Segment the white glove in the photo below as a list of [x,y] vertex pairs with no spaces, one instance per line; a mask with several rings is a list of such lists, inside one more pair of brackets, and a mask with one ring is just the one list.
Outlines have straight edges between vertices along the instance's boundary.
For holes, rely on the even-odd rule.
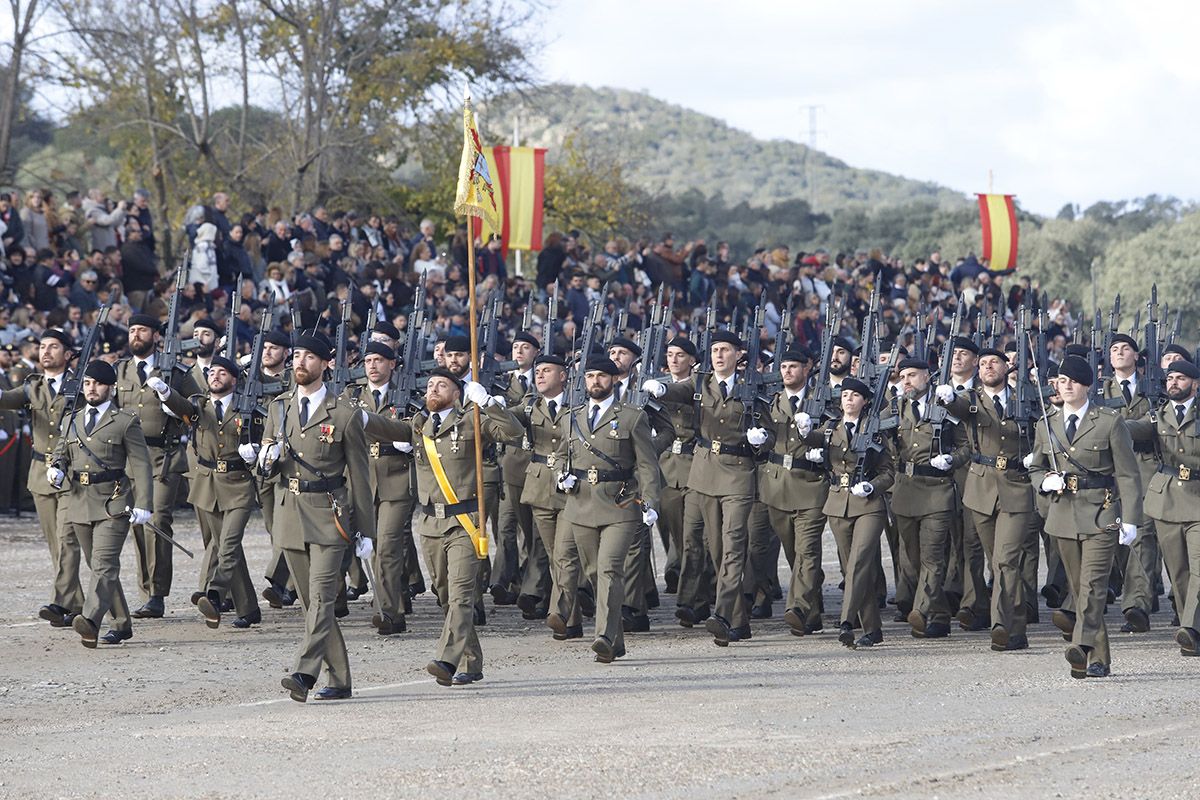
[[660,398],[666,393],[666,386],[661,382],[655,379],[648,379],[642,383],[642,390],[648,393],[655,398]]
[[399,452],[409,454],[413,452],[413,446],[411,442],[393,441],[391,443],[394,449]]
[[152,376],[146,380],[146,385],[153,390],[160,399],[165,401],[170,394],[170,388],[162,379],[156,376]]
[[811,416],[802,411],[794,414],[794,422],[798,432],[801,437],[805,437],[811,432],[812,426],[812,421]]
[[568,473],[563,473],[559,478],[557,482],[558,488],[564,492],[569,491],[574,488],[577,482],[576,476]]
[[368,412],[364,409],[360,409],[361,419],[362,424],[364,427],[368,424],[369,418]]
[[0,428],[0,442],[6,441],[11,437],[7,430]]
[[356,533],[355,538],[355,555],[361,559],[367,559],[374,553],[373,541],[370,537],[365,537],[360,533]]
[[944,472],[952,470],[953,460],[952,456],[945,454],[939,454],[931,459],[930,463],[934,467]]
[[1065,487],[1065,482],[1061,474],[1053,473],[1048,473],[1043,479],[1040,486],[1041,492],[1048,493],[1061,492]]
[[645,507],[642,514],[642,521],[647,526],[653,526],[658,518],[658,513],[653,508]]
[[872,493],[874,488],[872,484],[864,481],[854,485],[850,490],[853,495],[857,497],[864,498],[868,496]]
[[1034,459],[1034,454],[1030,453],[1022,459],[1022,463],[1025,469],[1027,470],[1032,468]]
[[941,384],[936,387],[935,394],[938,401],[944,404],[949,403],[954,399],[955,395],[953,387],[947,384]]
[[1137,538],[1137,529],[1135,525],[1128,523],[1121,523],[1121,528],[1118,539],[1120,545],[1129,545]]
[[258,455],[258,466],[265,470],[278,459],[281,451],[281,445],[277,442],[261,449]]
[[252,354],[245,354],[237,359],[237,365],[243,368],[248,367],[251,362],[252,358]]
[[129,511],[131,524],[136,525],[143,525],[149,521],[152,516],[152,512],[148,510],[139,508],[127,509]]
[[819,447],[817,448],[812,448],[806,451],[805,456],[806,460],[816,463],[822,463],[824,460],[824,449]]
[[486,389],[479,383],[472,381],[465,382],[463,394],[466,400],[482,408],[488,404],[490,397]]
[[496,395],[491,398],[491,400],[503,408],[507,408],[507,402],[506,398],[502,395]]
[[747,441],[753,446],[759,446],[763,444],[767,441],[767,434],[766,430],[760,427],[749,428],[746,433]]
[[64,471],[54,466],[48,466],[46,469],[46,477],[50,484],[56,488],[61,488],[66,476]]
[[238,446],[238,454],[246,464],[251,465],[256,461],[258,453],[258,447],[251,443],[245,443]]

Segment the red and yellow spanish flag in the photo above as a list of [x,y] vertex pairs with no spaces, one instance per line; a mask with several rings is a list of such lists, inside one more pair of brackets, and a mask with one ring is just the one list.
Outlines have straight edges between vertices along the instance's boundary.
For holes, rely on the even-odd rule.
[[494,232],[500,233],[505,258],[510,250],[540,251],[542,242],[545,148],[496,146],[483,148],[482,152],[495,179],[499,224],[495,226],[475,221],[474,233],[485,241]]
[[1013,195],[991,194],[978,194],[983,240],[983,258],[987,260],[989,269],[998,271],[1015,269],[1017,265],[1018,229]]
[[468,93],[464,101],[464,139],[454,209],[456,215],[480,218],[495,228],[500,222],[493,184],[493,174],[483,153]]

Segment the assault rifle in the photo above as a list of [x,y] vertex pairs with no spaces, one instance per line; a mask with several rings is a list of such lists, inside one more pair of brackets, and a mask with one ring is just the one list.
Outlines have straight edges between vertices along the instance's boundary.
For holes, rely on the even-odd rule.
[[108,303],[101,308],[94,323],[89,329],[76,359],[76,368],[67,373],[58,393],[66,398],[62,411],[57,422],[56,429],[62,431],[64,421],[72,418],[78,405],[78,401],[82,393],[82,385],[85,371],[92,358],[93,352],[98,341],[100,332],[106,323],[112,308],[113,294],[111,294]]
[[273,387],[265,385],[260,378],[265,335],[270,331],[272,315],[269,308],[263,308],[260,323],[252,345],[250,360],[235,390],[233,408],[238,417],[240,441],[244,443],[256,442],[261,438],[260,431],[252,433],[256,425],[261,426],[267,412],[261,404],[261,399],[264,394],[270,394]]
[[1143,380],[1138,383],[1139,393],[1148,399],[1150,409],[1149,413],[1152,421],[1156,420],[1157,412],[1166,395],[1166,382],[1165,373],[1161,365],[1162,345],[1160,338],[1160,323],[1158,317],[1157,287],[1155,283],[1152,287],[1150,300],[1147,304],[1147,322],[1144,330],[1146,354],[1146,364]]
[[496,385],[500,375],[518,369],[517,362],[510,360],[502,362],[496,360],[497,343],[499,336],[498,328],[503,299],[499,291],[493,291],[485,303],[480,326],[482,334],[480,360],[478,375],[473,375],[474,379],[485,387],[490,394],[503,393],[507,387]]
[[329,390],[334,397],[339,397],[352,380],[348,363],[348,340],[351,311],[350,294],[348,290],[346,297],[340,303],[341,316],[336,333],[336,350]]
[[758,402],[762,399],[762,389],[763,375],[759,368],[761,345],[760,333],[763,320],[763,306],[759,304],[754,311],[747,314],[747,326],[744,335],[744,341],[746,345],[745,365],[740,378],[733,387],[732,396],[743,404],[743,431],[755,426],[760,416]]
[[389,398],[389,405],[398,410],[406,409],[411,403],[418,411],[423,405],[418,396],[418,381],[426,343],[425,332],[425,285],[423,280],[418,282],[414,296],[413,311],[408,320],[407,334],[401,350],[401,364]]
[[[948,337],[943,345],[940,357],[936,385],[950,385],[953,359],[954,339],[959,335],[964,315],[964,301],[961,295],[952,318]],[[931,422],[933,431],[932,435],[931,448],[936,446],[938,451],[935,455],[943,454],[942,447],[943,442],[942,437],[949,411],[941,403],[926,402],[924,418]]]
[[237,357],[237,320],[241,307],[241,295],[239,291],[233,293],[230,307],[226,322],[224,356],[230,360],[236,363]]
[[828,408],[833,399],[833,394],[830,382],[830,372],[834,340],[837,336],[841,325],[841,318],[845,306],[834,295],[830,300],[827,312],[826,324],[822,337],[821,347],[815,380],[806,393],[802,409],[812,418],[814,426],[826,417]]
[[587,403],[587,396],[585,376],[586,372],[586,363],[591,353],[597,328],[601,326],[602,314],[601,302],[597,300],[590,305],[588,314],[584,324],[580,340],[580,346],[574,362],[567,390],[567,403],[573,413]]
[[179,341],[179,305],[182,292],[186,286],[189,263],[187,259],[177,273],[175,290],[169,302],[167,323],[162,350],[158,358],[158,367],[169,385],[176,372],[186,373],[188,368],[180,362],[180,354],[197,348],[198,343],[194,338],[183,342]]
[[556,328],[558,324],[558,283],[556,281],[548,287],[547,318],[543,332],[542,353],[546,355],[554,355]]
[[[883,434],[898,426],[898,417],[890,414],[886,420],[881,419],[883,408],[888,399],[885,390],[887,371],[879,371],[875,382],[871,383],[872,397],[859,420],[850,448],[857,456],[855,468],[851,485],[865,481],[871,452],[880,453],[885,449]],[[889,358],[889,363],[894,363],[898,356],[899,344],[894,342]]]

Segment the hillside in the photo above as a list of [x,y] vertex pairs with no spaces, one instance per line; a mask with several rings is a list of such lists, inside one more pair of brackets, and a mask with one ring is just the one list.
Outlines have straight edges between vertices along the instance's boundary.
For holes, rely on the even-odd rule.
[[879,171],[856,168],[797,142],[780,140],[762,141],[715,118],[629,90],[555,84],[525,93],[497,98],[479,114],[492,141],[511,141],[513,116],[520,107],[522,144],[554,148],[573,130],[586,135],[591,145],[622,159],[628,165],[628,177],[651,193],[677,195],[693,188],[708,196],[720,191],[729,206],[745,201],[756,207],[768,207],[789,200],[810,198],[805,173],[811,173],[814,186],[814,211],[828,212],[856,205],[901,205],[917,200],[931,200],[945,209],[966,205],[966,196],[930,182],[912,180]]

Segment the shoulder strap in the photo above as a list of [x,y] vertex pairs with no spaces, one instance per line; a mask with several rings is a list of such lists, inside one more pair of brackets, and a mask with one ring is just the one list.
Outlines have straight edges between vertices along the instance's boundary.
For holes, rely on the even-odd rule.
[[571,414],[571,425],[574,432],[577,433],[581,444],[592,454],[599,458],[615,470],[623,469],[615,460],[593,447],[587,440],[579,426],[576,415],[573,411]]

